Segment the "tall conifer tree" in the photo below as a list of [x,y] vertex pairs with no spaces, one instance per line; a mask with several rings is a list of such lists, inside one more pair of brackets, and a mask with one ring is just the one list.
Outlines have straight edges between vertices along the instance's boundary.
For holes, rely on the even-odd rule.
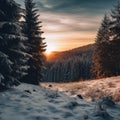
[[39,10],[35,8],[37,7],[35,6],[36,4],[32,1],[34,0],[25,0],[25,9],[26,13],[24,17],[25,17],[25,19],[24,32],[27,38],[28,38],[28,42],[27,46],[29,46],[29,51],[27,52],[33,56],[29,59],[28,64],[31,67],[28,70],[28,75],[23,79],[25,79],[24,82],[35,84],[38,84],[39,80],[40,82],[43,76],[44,66],[45,57],[43,53],[44,52],[45,52],[46,43],[42,41],[45,39],[41,37],[41,36],[43,32],[41,31],[41,27],[43,27],[39,24],[41,24],[41,21],[39,19]]
[[120,2],[117,2],[119,3],[114,6],[114,9],[111,10],[111,19],[112,17],[111,26],[112,39],[115,40],[119,39],[120,41]]
[[120,46],[120,1],[115,5],[114,6],[114,7],[111,11],[111,29],[110,27],[111,33],[111,42],[110,53],[112,65],[112,71],[113,75],[120,75],[120,48],[119,50]]
[[94,66],[93,64],[93,73],[95,77],[100,78],[110,76],[109,66],[110,64],[109,65],[108,55],[109,57],[108,48],[110,40],[110,20],[108,16],[106,15],[105,15],[103,20],[99,29],[95,43],[94,55],[93,62]]
[[21,51],[24,49],[24,45],[23,42],[26,38],[22,36],[21,31],[21,29],[19,20],[21,17],[21,13],[20,15],[21,10],[20,6],[12,0],[0,0],[0,88],[6,88],[10,87],[14,85],[18,85],[19,84],[18,80],[25,74],[26,74],[26,68],[24,65],[24,63],[27,61],[24,59],[25,53]]

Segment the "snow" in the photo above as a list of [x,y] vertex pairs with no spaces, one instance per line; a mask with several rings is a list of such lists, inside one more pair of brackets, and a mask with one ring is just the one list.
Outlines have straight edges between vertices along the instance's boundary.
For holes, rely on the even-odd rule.
[[56,91],[52,91],[38,86],[26,84],[21,84],[21,85],[12,89],[2,92],[0,92],[0,120],[120,120],[120,112],[119,114],[120,109],[120,105],[119,104],[107,105],[104,101],[104,104],[102,100],[97,102],[88,102],[83,100],[76,97],[72,98],[60,92]]

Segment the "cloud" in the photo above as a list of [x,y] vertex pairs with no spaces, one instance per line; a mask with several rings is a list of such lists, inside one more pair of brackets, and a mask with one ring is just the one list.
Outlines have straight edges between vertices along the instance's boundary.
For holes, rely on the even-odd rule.
[[[84,45],[89,43],[93,43],[96,36],[97,31],[100,25],[101,21],[103,17],[106,12],[109,12],[113,5],[114,4],[116,3],[116,0],[35,0],[33,1],[37,3],[36,5],[39,9],[40,13],[40,19],[42,22],[42,26],[43,24],[42,30],[45,32],[43,36],[45,37],[48,44],[51,43],[55,43],[60,47],[64,49],[65,49],[66,46],[71,48],[74,47]],[[18,2],[23,6],[24,6],[24,0],[15,0]]]
[[83,16],[71,15],[63,15],[52,13],[42,13],[40,17],[40,18],[43,22],[43,26],[45,31],[50,32],[63,32],[70,31],[68,32],[75,31],[94,31],[98,28],[99,22],[102,18],[102,16],[96,16],[92,17],[88,16],[85,16],[81,15]]
[[98,0],[100,1],[96,0],[40,0],[42,1],[36,0],[37,3],[39,8],[41,9],[39,10],[50,11],[56,13],[61,13],[66,14],[64,13],[71,14],[82,14],[80,13],[92,14],[103,13],[106,9],[106,11],[112,7],[113,3],[117,2],[115,1],[117,0]]

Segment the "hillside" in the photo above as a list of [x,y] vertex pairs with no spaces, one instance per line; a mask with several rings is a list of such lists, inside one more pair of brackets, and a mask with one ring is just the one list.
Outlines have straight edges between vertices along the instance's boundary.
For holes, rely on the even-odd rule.
[[59,84],[55,83],[42,83],[41,85],[44,87],[54,90],[61,91],[70,96],[73,96],[80,95],[87,100],[94,100],[101,99],[107,96],[112,96],[114,100],[115,101],[120,102],[120,76],[116,77],[115,77],[100,79],[97,80],[83,81],[68,83],[63,83]]
[[83,80],[90,79],[91,77],[91,69],[92,61],[93,49],[94,45],[93,44],[85,46],[82,47],[67,51],[61,52],[55,52],[51,54],[48,58],[46,69],[47,68],[45,75],[43,79],[44,82],[67,82],[76,81],[80,79]]
[[84,46],[77,48],[66,51],[60,52],[55,51],[57,52],[52,52],[50,56],[47,57],[47,61],[49,62],[53,62],[63,59],[68,59],[69,57],[80,56],[82,54],[88,54],[93,51],[94,44],[92,44]]
[[120,104],[115,104],[111,101],[109,99],[97,101],[95,102],[87,102],[77,97],[71,98],[62,93],[57,91],[53,91],[36,86],[32,85],[25,84],[21,84],[21,85],[12,89],[2,92],[0,92],[0,120],[120,120],[119,115],[120,117]]

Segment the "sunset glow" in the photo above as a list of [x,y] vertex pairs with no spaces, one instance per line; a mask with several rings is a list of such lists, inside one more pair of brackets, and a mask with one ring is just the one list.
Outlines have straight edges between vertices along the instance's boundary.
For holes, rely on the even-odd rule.
[[46,50],[46,54],[49,55],[54,51],[58,50],[57,49],[55,45],[53,44],[48,44]]
[[64,51],[73,49],[79,47],[89,44],[92,44],[95,37],[95,33],[93,32],[87,32],[87,37],[86,34],[83,32],[61,32],[60,35],[59,35],[55,33],[44,33],[44,37],[46,38],[45,40],[47,44],[47,52],[45,53],[49,54],[53,51]]

